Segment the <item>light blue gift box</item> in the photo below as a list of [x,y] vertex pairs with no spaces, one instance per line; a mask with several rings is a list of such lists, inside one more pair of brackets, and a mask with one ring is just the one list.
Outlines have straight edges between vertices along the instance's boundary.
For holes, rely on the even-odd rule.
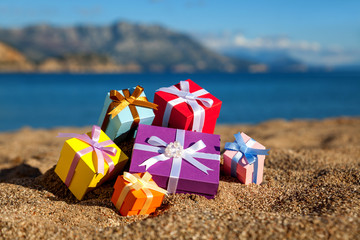
[[[137,129],[130,137],[131,127],[134,121],[134,119],[131,113],[129,106],[127,106],[117,115],[113,119],[109,118],[109,122],[105,131],[111,140],[122,141],[128,138],[135,137]],[[140,124],[152,125],[153,120],[155,116],[152,108],[143,107],[139,106],[135,106],[139,116],[140,120]],[[98,126],[102,126],[103,121],[107,112],[107,110],[112,101],[110,98],[110,92],[106,95],[104,106],[100,115],[98,122]],[[131,95],[135,89],[135,87],[129,89]],[[142,97],[146,97],[144,90],[140,96]],[[124,95],[123,90],[118,90],[118,92]]]

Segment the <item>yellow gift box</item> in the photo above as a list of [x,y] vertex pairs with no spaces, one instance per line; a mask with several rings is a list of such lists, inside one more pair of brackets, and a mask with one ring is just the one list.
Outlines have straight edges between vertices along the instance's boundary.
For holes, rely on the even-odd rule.
[[119,175],[123,169],[128,160],[128,157],[121,150],[98,126],[94,126],[92,132],[83,135],[77,134],[60,134],[59,137],[71,137],[71,139],[66,140],[62,149],[59,160],[55,169],[55,172],[79,201],[82,199],[86,193],[99,186],[111,177]]

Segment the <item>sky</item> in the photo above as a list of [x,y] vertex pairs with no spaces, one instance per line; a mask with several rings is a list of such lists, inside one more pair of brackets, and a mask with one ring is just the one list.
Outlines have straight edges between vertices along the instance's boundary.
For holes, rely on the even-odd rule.
[[360,1],[356,0],[296,0],[212,0],[110,0],[106,1],[84,0],[71,1],[25,0],[0,0],[0,27],[18,27],[41,23],[60,25],[88,24],[105,25],[120,20],[149,24],[159,24],[172,29],[191,34],[209,47],[219,51],[226,49],[261,51],[265,50],[278,51],[285,51],[293,56],[315,64],[340,64],[360,63]]

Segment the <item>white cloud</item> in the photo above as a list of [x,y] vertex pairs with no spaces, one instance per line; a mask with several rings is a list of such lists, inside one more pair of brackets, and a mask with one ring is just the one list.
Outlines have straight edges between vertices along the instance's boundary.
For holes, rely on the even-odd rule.
[[311,64],[320,64],[328,66],[345,65],[347,64],[358,63],[360,62],[360,51],[356,50],[345,50],[341,48],[333,48],[329,47],[329,48],[323,50],[319,52],[312,52],[296,51],[292,51],[290,52],[291,56],[292,56],[305,62]]
[[247,37],[242,33],[234,33],[226,32],[221,34],[193,34],[195,37],[208,47],[217,51],[242,50],[240,49],[254,51],[281,52],[285,53],[306,63],[312,64],[331,65],[337,65],[353,63],[353,62],[360,61],[360,49],[350,51],[345,49],[338,45],[322,46],[319,42],[303,40],[294,40],[288,37],[284,36],[259,37],[251,38]]
[[226,33],[227,34],[215,35],[198,35],[197,37],[207,46],[215,49],[220,50],[227,48],[241,47],[245,48],[258,49],[297,49],[309,51],[320,51],[322,46],[317,42],[311,42],[303,40],[297,41],[292,40],[286,37],[266,37],[248,38],[241,33],[232,34]]

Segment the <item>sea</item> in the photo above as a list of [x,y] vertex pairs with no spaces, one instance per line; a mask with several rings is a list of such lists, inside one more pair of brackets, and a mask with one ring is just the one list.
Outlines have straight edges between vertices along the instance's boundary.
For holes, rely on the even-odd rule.
[[0,74],[0,131],[13,131],[24,127],[41,128],[52,128],[62,126],[89,126],[97,123],[107,92],[113,89],[119,90],[140,85],[145,88],[145,92],[149,100],[153,100],[154,93],[158,88],[169,86],[190,78],[218,98],[223,102],[220,115],[218,119],[218,124],[232,124],[239,123],[254,124],[273,119],[283,119],[287,120],[300,119],[320,119],[343,116],[360,116],[360,72],[328,72],[324,73],[276,73],[254,74],[247,73],[235,74]]

